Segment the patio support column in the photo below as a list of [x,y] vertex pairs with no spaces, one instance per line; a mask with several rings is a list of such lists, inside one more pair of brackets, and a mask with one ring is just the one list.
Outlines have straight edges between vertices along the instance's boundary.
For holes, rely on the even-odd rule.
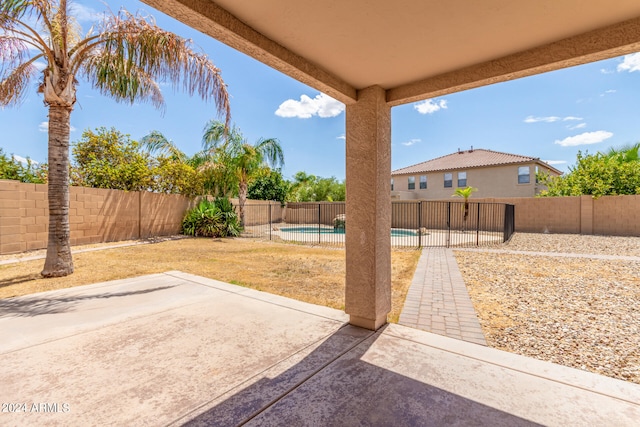
[[350,316],[350,324],[374,330],[385,324],[391,308],[391,246],[390,242],[391,210],[390,180],[391,166],[391,121],[390,108],[386,101],[386,91],[377,85],[358,91],[356,103],[347,105],[346,112],[346,281],[345,310]]

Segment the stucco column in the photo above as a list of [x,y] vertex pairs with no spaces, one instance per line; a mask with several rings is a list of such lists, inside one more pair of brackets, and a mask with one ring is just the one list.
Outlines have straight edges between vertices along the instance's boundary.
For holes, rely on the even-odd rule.
[[391,247],[390,243],[391,209],[390,181],[391,165],[391,123],[390,108],[386,103],[385,90],[378,86],[374,86],[358,91],[358,102],[346,106],[346,293],[345,310],[350,316],[350,324],[374,330],[385,324],[391,305]]

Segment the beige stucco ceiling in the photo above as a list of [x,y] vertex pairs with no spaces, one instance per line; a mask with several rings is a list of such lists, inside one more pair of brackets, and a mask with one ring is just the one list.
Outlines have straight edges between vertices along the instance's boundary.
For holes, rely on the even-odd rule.
[[293,77],[348,103],[354,100],[358,89],[378,85],[387,90],[387,100],[394,105],[568,66],[640,51],[640,0],[543,0],[527,1],[505,0],[258,0],[142,0],[147,3]]

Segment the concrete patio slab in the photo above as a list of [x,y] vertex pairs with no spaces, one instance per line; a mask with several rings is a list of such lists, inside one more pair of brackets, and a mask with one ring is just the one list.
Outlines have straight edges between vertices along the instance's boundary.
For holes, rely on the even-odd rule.
[[393,324],[374,332],[346,325],[347,316],[342,312],[179,272],[168,272],[0,301],[0,326],[7,336],[0,343],[0,385],[0,425],[298,425],[634,425],[640,420],[640,386]]

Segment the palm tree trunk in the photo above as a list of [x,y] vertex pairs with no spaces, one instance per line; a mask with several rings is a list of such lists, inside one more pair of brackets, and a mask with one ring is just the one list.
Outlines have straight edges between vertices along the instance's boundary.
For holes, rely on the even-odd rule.
[[248,186],[247,181],[241,181],[239,184],[239,191],[238,195],[239,201],[239,211],[240,223],[241,227],[244,227],[245,215],[244,208],[247,196]]
[[47,252],[44,269],[41,273],[43,277],[59,277],[71,274],[74,270],[70,248],[69,205],[69,146],[70,116],[71,110],[67,107],[51,105],[49,109],[48,176],[48,192],[49,224]]
[[464,206],[464,212],[463,223],[462,232],[464,233],[466,230],[466,223],[468,216],[469,209],[469,205],[467,201],[465,199]]

